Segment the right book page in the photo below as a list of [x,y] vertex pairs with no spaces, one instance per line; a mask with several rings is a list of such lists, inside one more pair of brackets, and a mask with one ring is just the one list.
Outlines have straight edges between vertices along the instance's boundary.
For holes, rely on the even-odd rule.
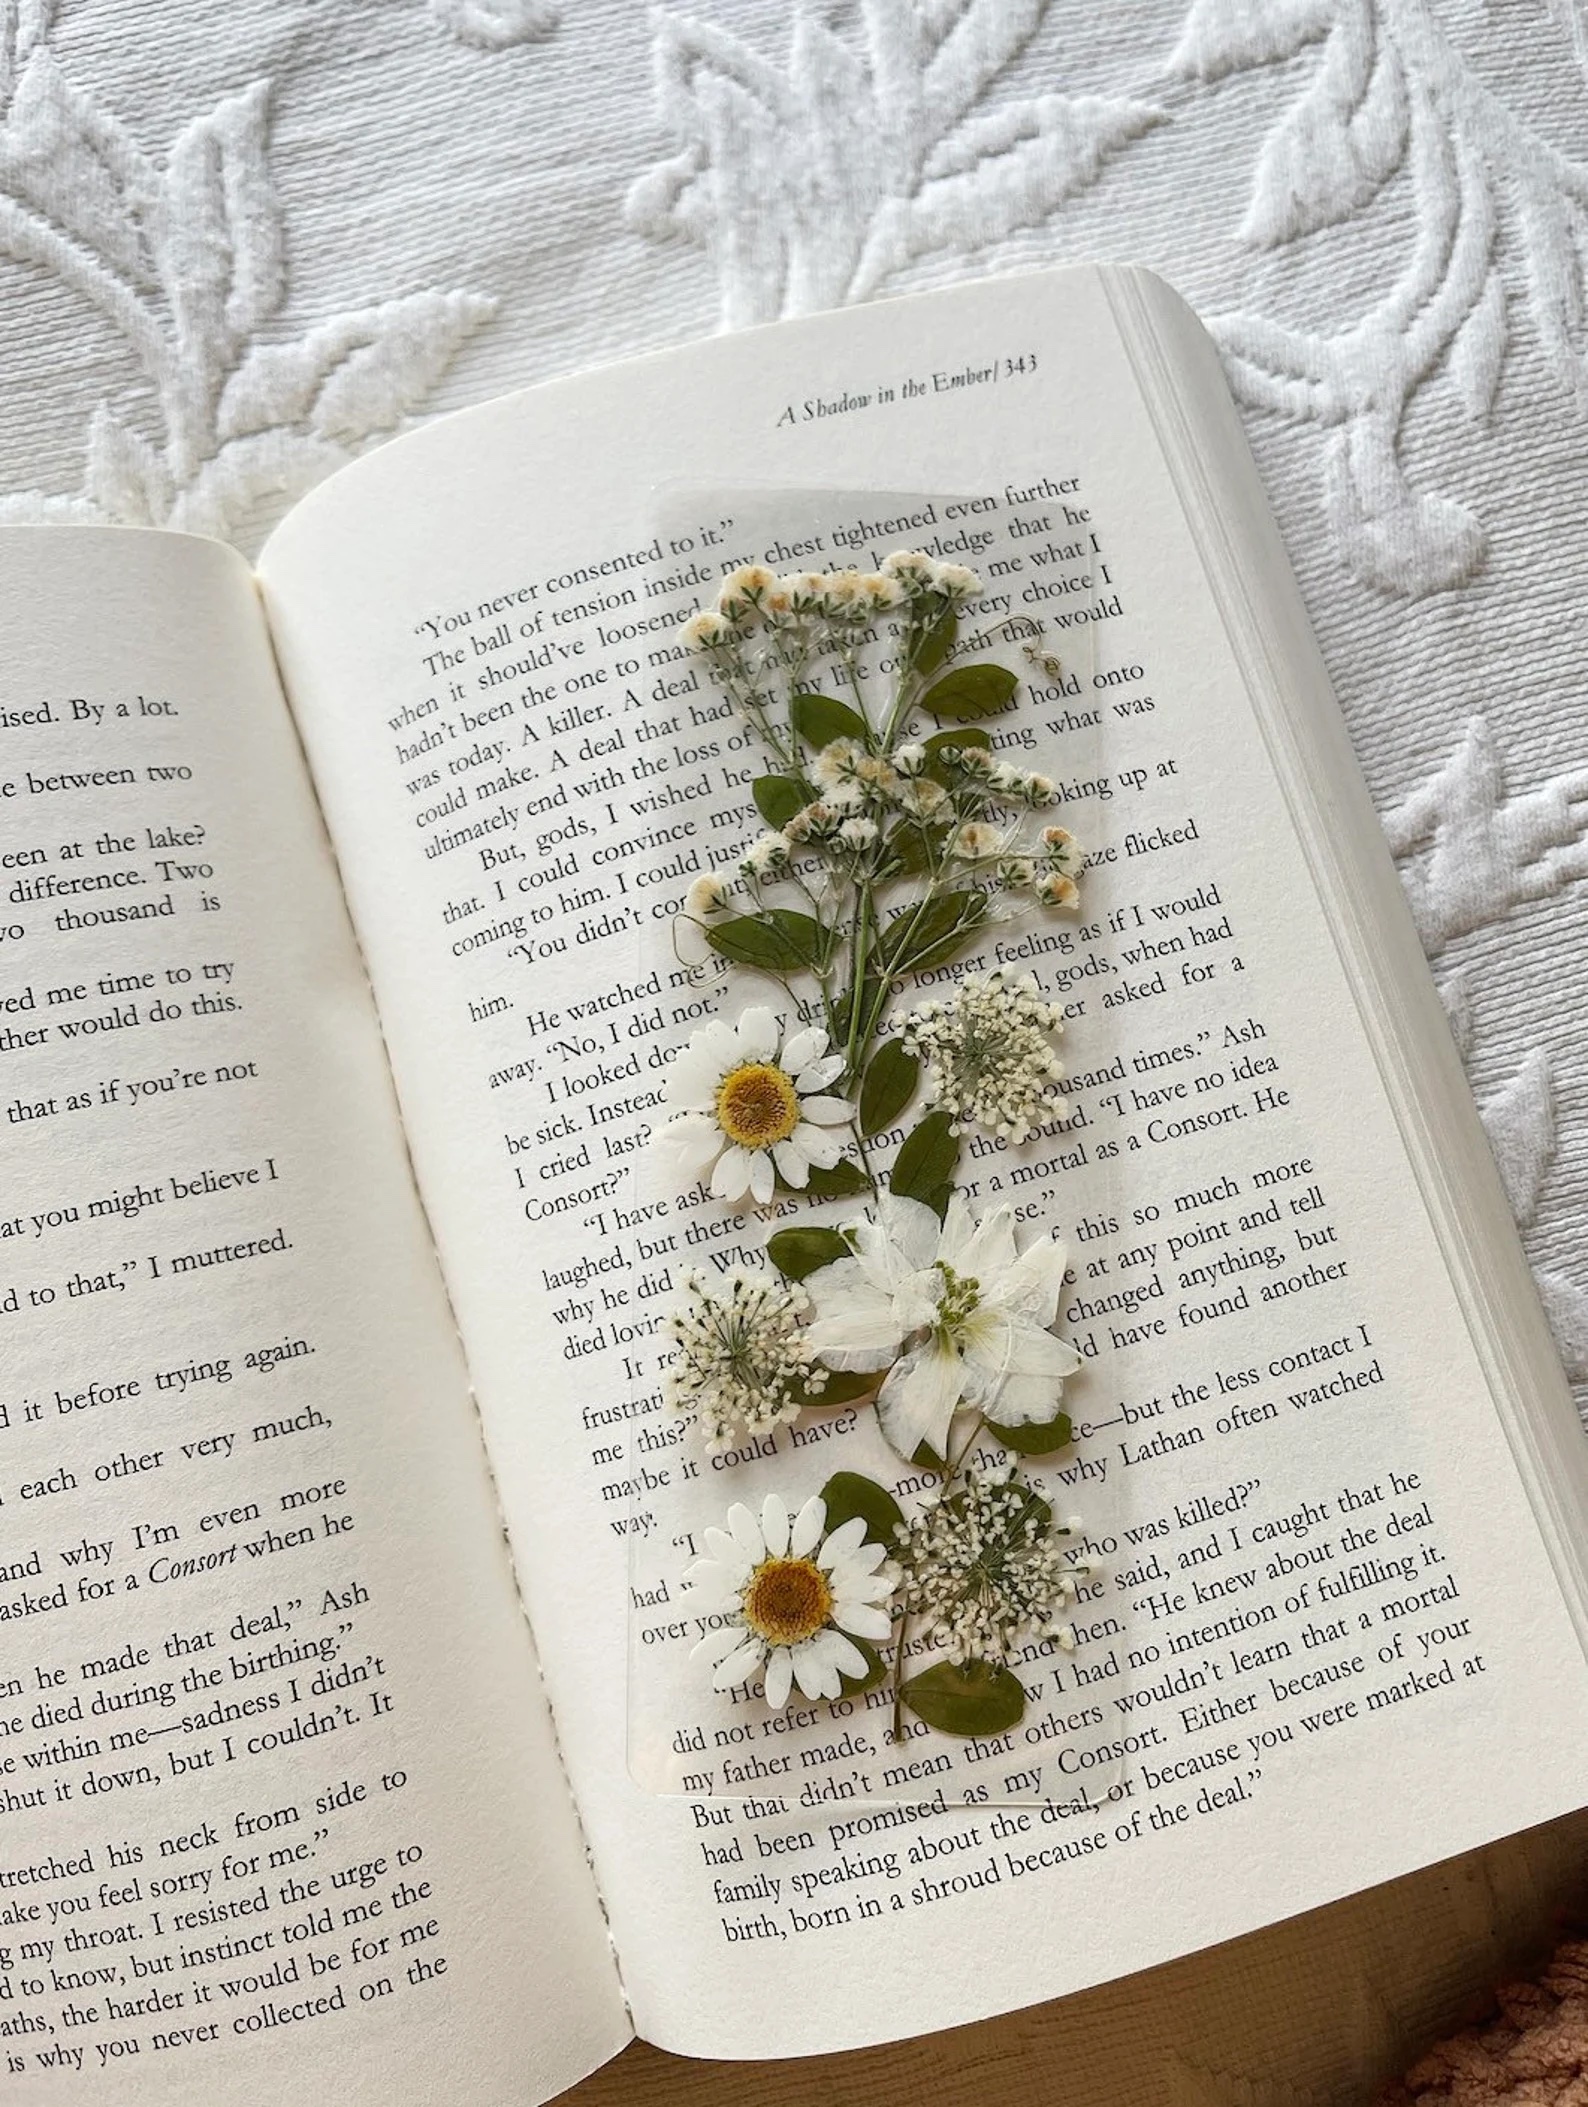
[[[1139,273],[1084,269],[968,288],[712,343],[506,400],[392,447],[319,491],[279,532],[260,565],[274,632],[377,991],[419,1175],[457,1310],[563,1742],[641,2032],[687,2053],[751,2056],[831,2049],[962,2021],[1123,1974],[1544,1819],[1576,1803],[1588,1707],[1572,1524],[1583,1511],[1571,1413],[1448,1037],[1211,352],[1173,296]],[[979,1743],[889,1739],[887,1709],[775,1714],[692,1679],[678,1583],[699,1518],[771,1483],[812,1491],[839,1462],[909,1486],[860,1411],[783,1432],[776,1455],[706,1463],[663,1410],[666,1302],[688,1267],[756,1257],[770,1224],[693,1194],[660,1199],[632,1167],[668,1065],[715,993],[670,942],[686,886],[755,838],[750,741],[674,640],[730,561],[869,566],[900,541],[978,568],[981,628],[1030,677],[997,740],[1057,783],[1064,822],[1092,848],[1078,918],[990,926],[981,959],[1030,970],[1064,1008],[1075,1114],[1064,1133],[969,1150],[975,1199],[1070,1240],[1062,1322],[1084,1359],[1065,1391],[1077,1438],[1037,1475],[1083,1522],[1098,1567],[1076,1612],[1077,1652],[1034,1661],[1020,1725]]]

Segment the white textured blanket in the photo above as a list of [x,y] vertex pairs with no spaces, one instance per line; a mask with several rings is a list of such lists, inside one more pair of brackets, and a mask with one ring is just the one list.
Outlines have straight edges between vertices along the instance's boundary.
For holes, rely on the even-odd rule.
[[0,505],[8,515],[157,521],[255,544],[289,498],[408,420],[680,337],[1037,260],[1130,256],[1165,272],[1215,328],[1412,899],[1571,1370],[1588,1377],[1588,1056],[1580,1026],[1588,971],[1588,718],[1583,643],[1588,445],[1588,23],[1579,0],[859,0],[704,0],[689,13],[616,0],[396,0],[330,9],[304,0],[0,0]]
[[[1588,669],[1584,655],[1588,441],[1588,19],[1580,0],[697,0],[688,10],[609,0],[0,0],[0,515],[165,522],[255,545],[292,496],[401,424],[591,363],[711,331],[1001,268],[1102,256],[1150,263],[1187,295],[1217,333],[1574,1376],[1588,1381]],[[1506,1848],[1164,1972],[971,2037],[970,2058],[1017,2043],[1077,2099],[1213,2107],[1359,2099],[1529,1936],[1572,1859],[1563,1842]],[[932,2088],[943,2048],[893,2051]]]
[[1588,23],[1573,0],[865,0],[846,6],[718,0],[687,13],[611,0],[399,0],[339,8],[254,0],[220,11],[192,0],[5,0],[0,6],[0,485],[8,515],[156,520],[253,544],[293,494],[409,419],[679,337],[1047,258],[1134,257],[1166,272],[1217,332],[1436,969],[1573,1375],[1588,1375],[1588,1057],[1579,1021],[1588,974],[1588,720],[1584,636],[1588,407],[1584,241],[1588,235]]
[[1218,336],[1455,1025],[1568,1362],[1588,1378],[1588,1054],[1580,1021],[1588,975],[1588,734],[1583,646],[1588,547],[1580,523],[1588,450],[1588,22],[1577,0],[832,0],[711,0],[647,13],[631,0],[234,0],[0,0],[0,508],[10,515],[165,522],[254,544],[292,495],[405,422],[589,363],[701,333],[1003,267],[1100,255],[1149,262],[1185,292]]

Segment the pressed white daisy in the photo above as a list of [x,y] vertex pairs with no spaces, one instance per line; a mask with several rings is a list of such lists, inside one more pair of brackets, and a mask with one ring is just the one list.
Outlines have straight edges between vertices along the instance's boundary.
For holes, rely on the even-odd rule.
[[730,571],[716,590],[716,604],[722,613],[738,621],[747,607],[758,607],[763,594],[770,592],[778,581],[764,563],[744,563],[735,571]]
[[857,1516],[827,1534],[825,1503],[815,1495],[793,1514],[779,1495],[770,1493],[756,1513],[741,1502],[728,1510],[726,1529],[709,1528],[703,1533],[707,1553],[684,1573],[691,1608],[723,1614],[725,1621],[694,1648],[692,1658],[712,1665],[712,1688],[725,1692],[763,1672],[765,1703],[774,1710],[782,1709],[795,1685],[809,1700],[839,1697],[842,1676],[864,1677],[869,1664],[854,1640],[885,1641],[893,1624],[887,1607],[897,1582],[883,1546],[865,1541],[865,1521]]
[[919,777],[928,766],[929,756],[923,744],[912,742],[896,748],[891,758],[893,767],[900,776],[907,778]]
[[937,750],[937,758],[956,774],[979,786],[989,786],[997,764],[991,754],[983,748],[972,744],[961,745],[951,742]]
[[1010,1462],[982,1468],[972,1465],[954,1487],[932,1496],[913,1525],[901,1535],[899,1558],[903,1571],[903,1608],[924,1619],[955,1660],[1005,1660],[1020,1641],[1033,1636],[1052,1638],[1073,1650],[1075,1633],[1062,1616],[1091,1567],[1067,1554],[1068,1528],[1055,1522],[1037,1493]]
[[848,1225],[855,1254],[813,1272],[804,1284],[817,1313],[807,1333],[811,1347],[834,1370],[888,1371],[877,1398],[878,1421],[891,1446],[908,1459],[926,1442],[940,1456],[946,1455],[955,1412],[974,1407],[1003,1425],[1041,1424],[1056,1417],[1063,1381],[1080,1363],[1074,1347],[1053,1335],[1066,1262],[1065,1248],[1046,1237],[1017,1252],[1012,1207],[1002,1204],[978,1222],[957,1194],[941,1226],[931,1209],[918,1202],[883,1192],[877,1200],[878,1218]]
[[874,611],[880,613],[892,611],[903,605],[906,595],[896,579],[883,573],[871,573],[864,576],[862,582],[871,602]]
[[803,1328],[811,1304],[802,1289],[769,1272],[751,1273],[737,1267],[717,1283],[696,1272],[685,1276],[682,1301],[663,1320],[679,1349],[665,1372],[664,1389],[672,1409],[697,1421],[708,1452],[722,1452],[740,1438],[761,1434],[797,1416],[808,1394],[823,1389],[827,1371],[812,1365],[812,1352]]
[[1017,977],[998,967],[988,974],[966,976],[948,997],[916,1005],[901,1019],[900,1039],[925,1065],[927,1099],[947,1111],[957,1133],[974,1124],[1019,1145],[1036,1126],[1068,1117],[1070,1108],[1059,1087],[1066,1072],[1049,1039],[1063,1030],[1063,1009],[1045,999],[1032,975]]
[[881,756],[865,754],[855,763],[855,776],[864,788],[879,797],[888,797],[898,788],[899,778],[889,762]]
[[1052,803],[1056,793],[1051,779],[1003,762],[995,770],[990,786],[1003,801],[1037,807]]
[[749,1008],[734,1026],[717,1018],[693,1034],[668,1071],[663,1093],[672,1115],[652,1130],[652,1145],[681,1176],[707,1178],[713,1196],[732,1203],[750,1197],[763,1206],[773,1198],[776,1172],[796,1190],[807,1186],[812,1166],[830,1170],[842,1156],[843,1142],[832,1130],[853,1121],[854,1106],[826,1092],[843,1068],[843,1055],[829,1053],[827,1034],[818,1027],[798,1026],[786,1034],[769,1007]]
[[879,830],[875,822],[866,817],[853,817],[845,820],[838,829],[838,839],[847,847],[858,852],[871,847],[879,839]]

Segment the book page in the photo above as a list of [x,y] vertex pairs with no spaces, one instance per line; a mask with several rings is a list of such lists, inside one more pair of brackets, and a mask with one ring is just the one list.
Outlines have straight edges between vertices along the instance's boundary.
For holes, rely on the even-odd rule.
[[32,2101],[255,2101],[275,2093],[389,2107],[450,2097],[504,2104],[549,2096],[621,2046],[629,2029],[498,1524],[455,1331],[411,1179],[372,1005],[246,566],[220,545],[168,534],[21,527],[0,533],[0,1106],[6,1170],[0,1274],[0,2094]]
[[[979,286],[711,344],[520,397],[418,435],[322,489],[275,537],[261,565],[275,635],[370,961],[418,1169],[456,1305],[568,1759],[641,2032],[692,2053],[771,2055],[874,2041],[1053,1996],[1316,1904],[1575,1804],[1588,1692],[1573,1611],[1525,1492],[1493,1280],[1538,1334],[1502,1202],[1427,987],[1409,1003],[1480,1262],[1464,1272],[1364,988],[1358,888],[1328,898],[1291,813],[1297,791],[1268,728],[1290,708],[1329,709],[1306,638],[1281,625],[1266,674],[1232,646],[1207,527],[1183,500],[1099,272]],[[991,617],[1036,616],[1059,657],[1089,628],[1086,691],[1037,682],[997,730],[1061,785],[1066,823],[1092,847],[1079,922],[987,937],[983,962],[1027,965],[1064,1008],[1074,1114],[1065,1134],[970,1150],[977,1194],[1070,1241],[1063,1320],[1085,1363],[1064,1390],[1077,1438],[1044,1479],[1079,1516],[1099,1568],[1076,1612],[1076,1654],[1034,1660],[1020,1726],[950,1753],[942,1736],[896,1740],[866,1699],[838,1721],[696,1686],[668,1723],[652,1667],[696,1638],[675,1591],[709,1471],[722,1509],[772,1464],[765,1454],[702,1459],[662,1410],[663,1297],[685,1266],[753,1258],[768,1226],[696,1194],[640,1201],[632,1166],[669,1062],[715,989],[667,946],[691,878],[736,859],[757,830],[747,740],[675,639],[732,561],[870,563],[899,541],[976,565]],[[888,1466],[863,1412],[778,1432],[780,1481]],[[1394,972],[1422,974],[1364,794],[1337,771],[1325,779],[1351,856],[1371,866]],[[740,542],[735,489],[751,522],[767,492],[800,492],[787,531]],[[904,518],[854,493],[924,493]],[[1262,511],[1235,451],[1231,502]],[[1303,757],[1340,738],[1296,722]]]

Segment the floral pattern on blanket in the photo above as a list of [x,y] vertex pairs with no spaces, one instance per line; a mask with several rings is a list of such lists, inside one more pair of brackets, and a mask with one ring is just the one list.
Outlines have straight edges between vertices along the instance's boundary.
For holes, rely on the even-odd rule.
[[1570,1021],[1588,993],[1580,917],[1588,804],[1581,652],[1571,646],[1588,570],[1572,497],[1588,468],[1588,38],[1579,8],[1553,0],[1521,15],[1460,0],[1139,0],[1127,15],[1060,0],[704,0],[648,13],[621,0],[457,0],[316,18],[311,36],[272,0],[248,0],[222,17],[177,0],[152,40],[100,0],[0,0],[0,266],[10,417],[0,431],[0,516],[166,523],[255,545],[272,519],[321,476],[413,419],[573,366],[702,332],[1000,269],[1102,254],[1139,256],[1186,290],[1217,335],[1459,1035],[1567,1362],[1588,1380],[1588,1152],[1581,1144],[1588,1063]]

